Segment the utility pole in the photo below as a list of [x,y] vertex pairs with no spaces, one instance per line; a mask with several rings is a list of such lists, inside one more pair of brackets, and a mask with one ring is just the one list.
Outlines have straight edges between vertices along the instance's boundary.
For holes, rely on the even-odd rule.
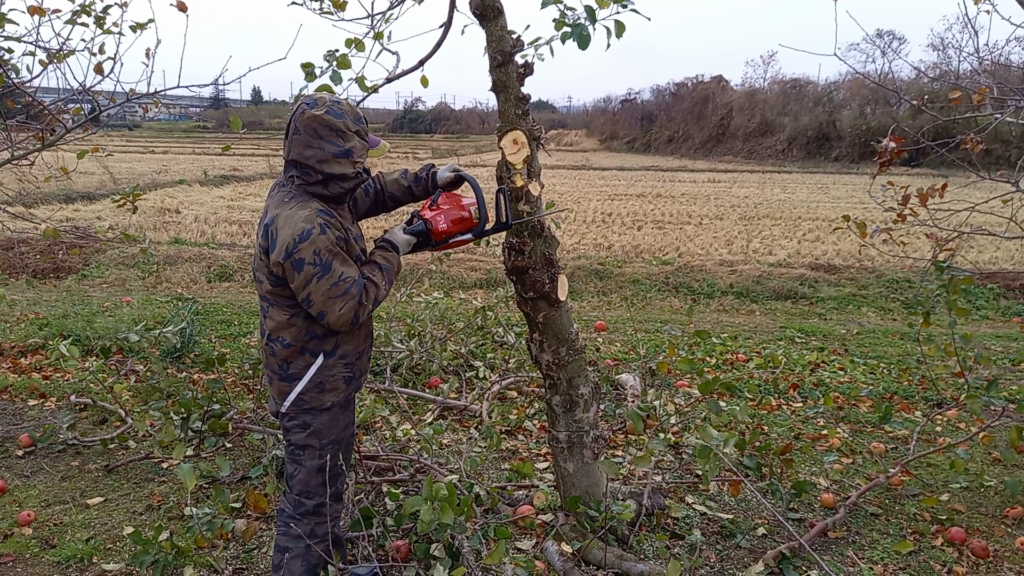
[[166,69],[162,70],[163,80],[163,89],[165,90],[167,89],[166,74]]

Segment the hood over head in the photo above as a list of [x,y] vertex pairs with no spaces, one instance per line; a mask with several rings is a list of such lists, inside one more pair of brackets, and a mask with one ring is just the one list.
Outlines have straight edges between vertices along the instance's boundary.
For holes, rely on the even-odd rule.
[[286,128],[284,147],[284,175],[303,184],[321,186],[326,195],[339,200],[353,191],[370,177],[370,171],[364,166],[367,157],[380,157],[389,150],[389,144],[369,132],[365,117],[356,107],[346,100],[332,94],[314,93],[302,97],[293,109]]

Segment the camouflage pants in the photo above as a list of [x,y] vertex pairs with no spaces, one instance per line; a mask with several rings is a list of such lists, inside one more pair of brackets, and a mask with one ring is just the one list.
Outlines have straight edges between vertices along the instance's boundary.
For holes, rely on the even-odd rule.
[[278,507],[276,533],[272,563],[272,576],[319,576],[336,557],[345,564],[346,552],[340,519],[345,486],[345,471],[351,464],[355,438],[355,398],[321,411],[278,414],[279,422],[284,437],[285,488]]

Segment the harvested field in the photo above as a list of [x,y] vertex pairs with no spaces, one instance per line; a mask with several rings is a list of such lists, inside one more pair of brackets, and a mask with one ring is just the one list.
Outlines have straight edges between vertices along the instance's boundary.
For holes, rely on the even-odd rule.
[[[577,134],[553,134],[552,146],[544,160],[545,196],[570,212],[559,215],[564,254],[571,258],[596,257],[629,260],[667,258],[693,263],[808,265],[825,262],[834,265],[875,265],[891,262],[882,255],[865,250],[846,232],[832,233],[844,213],[879,223],[881,213],[869,200],[867,171],[848,167],[833,170],[759,166],[743,163],[721,163],[592,151],[595,142]],[[158,241],[180,239],[191,242],[248,245],[266,193],[279,162],[280,137],[246,136],[240,139],[222,135],[176,136],[133,136],[121,134],[102,137],[104,147],[115,155],[101,159],[87,157],[73,174],[78,190],[106,189],[138,180],[164,183],[140,203],[140,212],[131,218],[130,229]],[[485,186],[494,187],[493,168],[497,156],[487,139],[391,138],[395,155],[373,165],[381,170],[455,161],[474,172]],[[91,197],[69,197],[73,202],[57,198],[51,217],[55,223],[121,228],[129,226],[129,211],[117,211],[103,194]],[[980,267],[1024,268],[1024,253],[1020,248],[978,238],[965,248],[964,254]],[[956,202],[981,198],[992,190],[962,178],[948,178]],[[941,175],[923,171],[894,174],[892,178],[915,187],[946,180]],[[400,217],[392,215],[366,222],[365,231],[369,237],[380,233]],[[230,153],[219,152],[221,146],[233,143]],[[229,180],[210,187],[217,178]],[[922,238],[918,250],[927,249]]]

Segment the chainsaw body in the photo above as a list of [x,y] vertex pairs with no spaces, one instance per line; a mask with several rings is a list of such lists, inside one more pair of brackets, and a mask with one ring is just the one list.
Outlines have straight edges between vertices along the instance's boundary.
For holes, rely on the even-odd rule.
[[483,192],[478,183],[472,176],[466,173],[459,173],[465,183],[469,184],[475,194],[471,198],[455,192],[439,191],[425,201],[421,208],[413,213],[406,222],[405,232],[417,240],[409,253],[428,251],[443,251],[467,245],[485,237],[507,231],[511,226],[509,203],[507,191],[503,186],[495,191],[495,223],[488,229],[489,218]]

